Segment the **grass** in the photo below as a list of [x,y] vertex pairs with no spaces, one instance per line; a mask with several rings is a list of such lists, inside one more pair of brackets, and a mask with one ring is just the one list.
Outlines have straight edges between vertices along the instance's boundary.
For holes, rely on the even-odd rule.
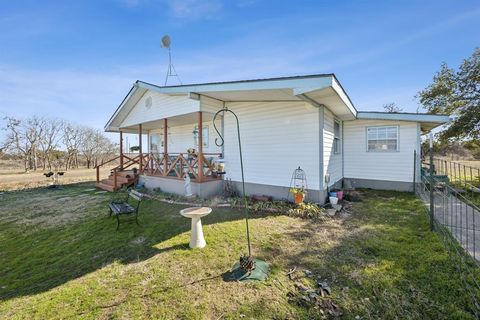
[[141,205],[140,226],[125,221],[115,233],[115,221],[107,218],[106,204],[117,195],[92,191],[92,184],[67,185],[61,190],[34,189],[3,193],[0,197],[3,209],[0,215],[0,318],[17,319],[57,319],[74,318],[97,319],[117,318],[188,319],[236,319],[240,317],[260,319],[292,319],[323,318],[320,310],[288,302],[288,293],[294,291],[298,281],[311,286],[312,278],[300,278],[293,282],[285,274],[290,268],[309,269],[332,286],[332,295],[324,299],[334,302],[342,312],[345,319],[353,319],[357,316],[367,319],[470,319],[469,304],[460,279],[454,276],[456,271],[436,234],[430,232],[422,203],[411,194],[402,193],[363,191],[364,201],[352,204],[349,217],[318,222],[279,215],[253,214],[251,226],[254,255],[267,261],[272,269],[270,277],[265,283],[235,283],[222,281],[223,275],[245,250],[244,220],[242,212],[230,209],[216,209],[203,220],[207,247],[201,250],[188,249],[190,223],[177,213],[182,207],[149,200]]

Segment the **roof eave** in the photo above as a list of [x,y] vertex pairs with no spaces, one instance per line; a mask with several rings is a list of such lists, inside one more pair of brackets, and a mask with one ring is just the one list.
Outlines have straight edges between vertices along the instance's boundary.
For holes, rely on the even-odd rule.
[[363,112],[361,111],[357,113],[357,119],[374,120],[385,120],[404,121],[421,122],[425,122],[443,124],[449,122],[450,120],[449,116],[447,115],[422,114],[418,113],[399,113],[377,112]]

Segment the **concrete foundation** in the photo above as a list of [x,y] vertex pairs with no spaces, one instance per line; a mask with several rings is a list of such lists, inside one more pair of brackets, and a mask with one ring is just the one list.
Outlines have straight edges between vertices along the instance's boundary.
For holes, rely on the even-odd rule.
[[390,181],[382,180],[359,179],[355,178],[344,178],[345,182],[345,186],[349,185],[354,188],[365,188],[381,190],[386,190],[405,191],[409,192],[413,191],[413,182]]
[[[245,183],[246,192],[248,196],[253,195],[265,195],[270,196],[277,200],[283,200],[288,199],[293,201],[292,196],[289,192],[289,187],[260,184],[250,183]],[[324,203],[321,200],[324,193],[319,190],[307,189],[306,201],[311,202],[320,203]],[[242,193],[242,183],[237,181],[231,181],[237,191],[238,195]]]
[[[376,180],[349,178],[345,178],[336,182],[328,188],[328,190],[339,189],[343,187],[364,188],[383,190],[408,191],[413,191],[413,183],[409,182],[391,181]],[[152,189],[155,188],[160,188],[162,192],[185,195],[184,180],[171,179],[153,176],[148,176],[142,175],[140,178],[140,183],[144,183],[146,188]],[[251,183],[245,183],[246,192],[248,196],[255,195],[265,195],[270,196],[277,200],[293,200],[288,187]],[[224,186],[224,180],[216,180],[200,183],[191,182],[192,193],[201,198],[209,198],[223,194]],[[327,190],[323,190],[307,189],[307,194],[306,201],[320,204],[324,204],[328,196]],[[242,194],[242,185],[240,181],[233,181],[231,182],[239,195]]]
[[[184,184],[183,180],[172,179],[153,176],[140,175],[140,183],[144,184],[146,188],[150,189],[159,188],[163,192],[176,194],[181,195],[186,195]],[[214,180],[201,183],[191,182],[191,186],[192,194],[197,196],[201,198],[210,198],[222,194],[223,190],[223,180]]]

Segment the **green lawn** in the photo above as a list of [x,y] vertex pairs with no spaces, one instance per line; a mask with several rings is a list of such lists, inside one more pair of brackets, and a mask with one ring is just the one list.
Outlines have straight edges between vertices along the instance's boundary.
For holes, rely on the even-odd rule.
[[[223,281],[222,276],[246,249],[242,213],[232,209],[216,209],[203,220],[207,247],[201,250],[188,249],[190,221],[177,214],[182,207],[151,200],[146,200],[141,208],[140,226],[130,223],[121,224],[117,233],[115,220],[107,218],[106,204],[116,195],[92,190],[92,184],[67,185],[61,190],[36,189],[0,194],[0,319],[61,319],[74,318],[97,319],[117,318],[188,319],[273,319],[322,318],[322,311],[289,302],[288,292],[296,292],[294,285],[299,281],[308,286],[313,286],[314,279],[301,277],[305,268],[331,285],[332,295],[323,299],[335,303],[345,319],[354,319],[357,315],[364,319],[438,319],[473,318],[468,310],[468,301],[454,267],[436,234],[429,231],[422,205],[412,194],[403,193],[363,191],[364,201],[352,204],[349,217],[318,222],[280,215],[254,214],[251,224],[254,255],[267,261],[273,271],[265,283],[239,283]],[[299,280],[291,281],[285,273],[295,266]],[[325,318],[334,317],[324,310]]]

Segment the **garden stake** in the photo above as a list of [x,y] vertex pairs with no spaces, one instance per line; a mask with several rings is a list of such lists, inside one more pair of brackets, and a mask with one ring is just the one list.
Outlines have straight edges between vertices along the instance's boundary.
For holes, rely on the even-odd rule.
[[237,128],[238,143],[240,158],[240,165],[242,181],[242,188],[245,210],[245,214],[246,232],[248,248],[248,256],[244,256],[240,257],[240,261],[235,264],[230,273],[230,277],[226,280],[235,280],[239,281],[248,280],[263,280],[267,277],[269,268],[266,262],[252,257],[251,251],[251,247],[249,225],[248,204],[245,189],[245,184],[243,162],[243,157],[241,145],[241,140],[239,120],[236,114],[231,110],[224,106],[222,109],[216,112],[213,118],[213,126],[220,139],[220,143],[216,137],[215,139],[215,144],[220,147],[224,145],[224,139],[222,133],[220,133],[215,124],[215,120],[221,112],[223,117],[227,111],[235,117]]

